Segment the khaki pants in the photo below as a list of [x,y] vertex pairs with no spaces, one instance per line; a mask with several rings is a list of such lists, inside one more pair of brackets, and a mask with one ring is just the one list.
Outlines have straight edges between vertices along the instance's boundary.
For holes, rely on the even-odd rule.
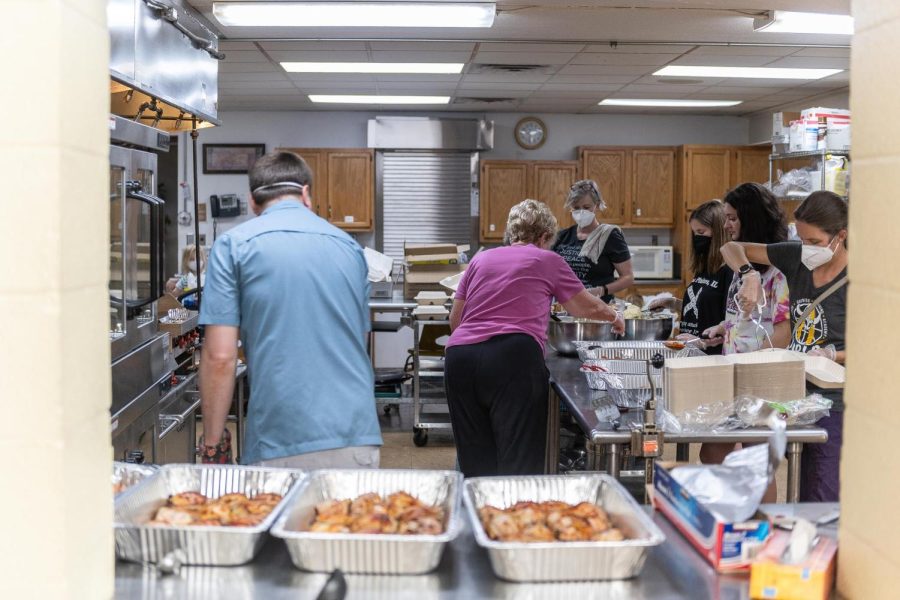
[[307,470],[334,468],[346,468],[350,469],[369,468],[377,469],[380,461],[380,448],[376,446],[356,446],[327,450],[265,460],[255,463],[257,466],[287,468]]

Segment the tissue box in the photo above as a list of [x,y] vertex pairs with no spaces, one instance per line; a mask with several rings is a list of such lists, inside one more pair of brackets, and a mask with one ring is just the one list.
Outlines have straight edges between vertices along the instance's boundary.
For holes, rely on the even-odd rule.
[[800,564],[783,564],[781,561],[790,541],[790,533],[782,531],[775,531],[767,543],[754,560],[751,567],[750,588],[750,597],[756,599],[795,600],[826,600],[829,596],[834,583],[837,543],[833,538],[822,535],[807,557]]
[[761,513],[757,513],[757,519],[738,523],[722,521],[702,505],[672,477],[670,470],[678,464],[656,461],[654,465],[654,479],[652,501],[654,508],[662,513],[715,569],[722,572],[745,571],[749,569],[753,558],[762,547],[771,532],[771,522]]
[[734,387],[735,397],[749,396],[774,401],[784,401],[797,400],[806,397],[806,381],[805,360],[803,354],[784,350],[766,350],[755,352],[729,355],[725,358],[734,365],[735,382]]

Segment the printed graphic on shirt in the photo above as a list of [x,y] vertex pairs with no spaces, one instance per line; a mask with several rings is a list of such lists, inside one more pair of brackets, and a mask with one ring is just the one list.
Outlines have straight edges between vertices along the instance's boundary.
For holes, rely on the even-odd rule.
[[581,247],[573,245],[561,245],[556,248],[556,251],[569,265],[578,278],[583,282],[587,281],[591,263],[584,257],[580,256]]
[[[828,338],[828,322],[821,305],[814,308],[809,314],[804,322],[798,327],[791,340],[789,349],[802,352],[807,352],[812,348],[823,344]],[[796,302],[792,307],[793,317],[792,321],[796,323],[811,304],[812,300],[805,298]]]
[[698,303],[704,288],[698,288],[688,287],[686,291],[688,298],[688,303],[683,306],[683,314],[685,319],[689,318],[689,315],[693,315],[693,318],[699,319],[699,310]]

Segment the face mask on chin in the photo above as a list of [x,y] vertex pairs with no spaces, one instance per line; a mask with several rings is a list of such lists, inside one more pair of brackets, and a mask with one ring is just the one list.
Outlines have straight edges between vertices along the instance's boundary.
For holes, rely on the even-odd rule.
[[580,228],[586,227],[593,223],[595,216],[594,212],[590,210],[580,209],[576,210],[572,210],[571,212],[573,219]]
[[834,252],[831,247],[831,245],[835,238],[833,238],[826,247],[807,244],[802,244],[801,262],[811,271],[831,261],[834,256]]

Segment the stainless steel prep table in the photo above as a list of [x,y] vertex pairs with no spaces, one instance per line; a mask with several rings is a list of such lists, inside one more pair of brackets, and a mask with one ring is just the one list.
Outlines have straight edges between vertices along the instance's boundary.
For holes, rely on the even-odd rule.
[[[546,362],[551,377],[551,407],[557,406],[556,396],[563,401],[587,437],[588,470],[601,470],[605,453],[606,471],[617,478],[619,474],[620,446],[631,442],[629,423],[642,419],[640,411],[622,412],[619,429],[615,429],[606,415],[614,415],[619,411],[604,392],[590,389],[584,374],[579,371],[580,363],[579,359],[563,357],[553,353],[547,355]],[[788,428],[787,460],[788,465],[786,498],[789,503],[799,501],[800,459],[803,443],[823,443],[827,441],[827,432],[818,426]],[[756,428],[720,433],[666,433],[664,442],[679,444],[679,459],[686,460],[687,444],[708,442],[725,443],[760,442],[768,439],[769,430]],[[554,444],[558,447],[558,442],[553,435],[554,428],[552,424],[548,442],[548,469],[552,469],[550,455]],[[550,410],[551,420],[558,411]],[[558,425],[555,430],[558,437]]]
[[[347,575],[348,599],[371,598],[424,600],[456,598],[470,600],[485,598],[521,599],[544,599],[665,600],[715,598],[749,600],[749,580],[747,575],[720,575],[709,565],[660,513],[652,516],[666,537],[666,542],[652,550],[640,576],[626,581],[522,584],[504,582],[493,575],[486,551],[477,546],[468,523],[458,537],[448,547],[437,570],[431,574],[419,576],[379,576]],[[116,565],[115,598],[146,600],[164,598],[227,598],[237,600],[264,598],[268,600],[315,598],[328,576],[299,571],[292,565],[286,547],[281,540],[270,538],[252,563],[238,567],[184,567],[178,575],[159,576],[153,568],[119,561]],[[762,510],[772,515],[803,516],[812,520],[833,511],[837,504],[763,505]],[[836,537],[836,524],[820,527],[820,532]]]

